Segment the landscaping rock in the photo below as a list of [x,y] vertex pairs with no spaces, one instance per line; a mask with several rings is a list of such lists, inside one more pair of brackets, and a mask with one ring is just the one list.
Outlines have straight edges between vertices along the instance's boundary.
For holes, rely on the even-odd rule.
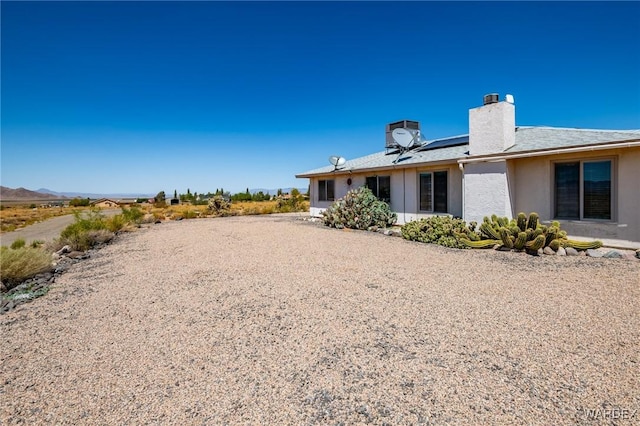
[[544,247],[543,252],[544,254],[549,255],[555,255],[555,251],[549,247],[547,246],[548,247]]
[[636,258],[640,259],[640,249],[636,250],[635,254]]
[[578,255],[581,256],[587,256],[587,255],[586,251],[578,251]]
[[81,258],[85,255],[85,252],[79,251],[73,251],[68,254],[67,253],[67,257],[74,259]]
[[544,251],[541,247],[539,250],[538,248],[537,254],[540,256],[544,254]]
[[567,254],[567,252],[565,248],[561,247],[559,247],[557,252],[555,253],[559,256],[566,256]]
[[567,247],[566,249],[565,247],[566,255],[569,256],[575,256],[579,255],[578,251],[575,248],[571,247]]
[[596,258],[600,258],[604,256],[604,254],[600,251],[593,249],[590,249],[586,250],[586,255],[592,257]]
[[55,254],[60,255],[67,253],[68,253],[72,250],[71,249],[69,245],[66,245],[61,248],[61,249],[56,252],[55,253]]
[[613,250],[611,250],[603,255],[604,258],[622,258],[622,254],[617,251]]

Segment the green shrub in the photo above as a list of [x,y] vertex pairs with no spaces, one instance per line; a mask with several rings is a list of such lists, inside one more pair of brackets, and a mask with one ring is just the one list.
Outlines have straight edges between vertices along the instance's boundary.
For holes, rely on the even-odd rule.
[[52,260],[50,254],[39,248],[23,247],[15,249],[7,249],[5,246],[0,252],[0,279],[9,290],[24,281],[40,273],[48,271],[52,268]]
[[25,247],[26,243],[24,239],[23,238],[19,238],[15,240],[14,241],[10,246],[11,249],[18,249],[24,247]]
[[[113,234],[108,229],[109,223],[105,220],[103,215],[98,210],[92,210],[87,213],[87,217],[82,217],[80,212],[74,212],[75,218],[75,222],[64,229],[60,235],[59,244],[64,245],[69,245],[72,250],[84,251],[89,249],[95,245],[113,238]],[[106,231],[104,232],[95,232],[97,231]]]
[[119,214],[112,216],[106,220],[106,227],[109,231],[113,232],[117,232],[121,230],[127,224],[127,220],[126,220],[124,215],[123,214]]
[[304,198],[296,188],[294,188],[288,198],[279,197],[276,202],[275,212],[284,213],[306,211],[309,209],[304,201]]
[[77,197],[70,200],[69,205],[72,207],[90,206],[90,199],[88,198],[79,198]]
[[144,214],[137,206],[133,206],[128,209],[122,206],[122,214],[125,220],[130,223],[135,224],[140,224],[144,215]]
[[455,234],[462,233],[473,238],[477,237],[469,235],[474,232],[469,230],[463,220],[446,216],[434,216],[416,221],[409,222],[402,226],[401,231],[403,238],[414,241],[437,244],[447,247],[456,248],[469,248],[459,240]]
[[379,227],[383,228],[393,225],[396,221],[397,217],[395,213],[391,211],[388,204],[380,200],[373,194],[371,190],[364,186],[356,189],[351,190],[342,198],[336,201],[322,213],[322,220],[325,225],[336,228],[367,229]]

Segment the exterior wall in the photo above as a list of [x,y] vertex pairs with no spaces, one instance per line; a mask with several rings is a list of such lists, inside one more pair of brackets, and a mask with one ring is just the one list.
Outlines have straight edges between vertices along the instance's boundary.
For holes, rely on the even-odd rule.
[[[397,224],[402,224],[425,217],[433,216],[435,213],[419,212],[419,173],[429,171],[448,171],[448,214],[462,217],[462,175],[456,163],[445,165],[420,168],[413,168],[386,170],[364,173],[356,173],[349,175],[335,175],[335,195],[336,199],[344,197],[348,190],[357,188],[366,184],[366,176],[390,176],[391,186],[391,199],[390,204],[391,208],[398,216]],[[320,216],[323,210],[330,206],[332,202],[319,202],[317,191],[319,177],[310,178],[311,189],[310,194],[311,205],[310,210],[310,216]],[[347,178],[352,178],[352,185],[347,185]]]
[[[331,205],[334,201],[319,201],[318,186],[319,180],[333,179],[335,182],[335,200],[344,197],[349,190],[357,188],[365,184],[365,179],[364,175],[361,176],[345,174],[336,175],[331,176],[327,176],[319,178],[317,177],[310,178],[310,215],[316,217],[320,216],[322,212]],[[347,181],[348,177],[352,179],[352,184],[348,186]]]
[[596,159],[613,159],[613,221],[591,220],[560,220],[562,226],[570,235],[604,239],[620,239],[640,242],[640,148],[630,148],[550,156],[526,158],[511,160],[515,174],[515,212],[537,212],[543,221],[553,221],[554,190],[553,173],[553,164],[557,161]]
[[464,212],[463,217],[466,222],[476,221],[477,222],[482,222],[484,216],[489,216],[494,213],[500,216],[513,217],[511,192],[512,186],[506,161],[500,161],[498,162],[492,162],[470,163],[465,165],[464,172]]

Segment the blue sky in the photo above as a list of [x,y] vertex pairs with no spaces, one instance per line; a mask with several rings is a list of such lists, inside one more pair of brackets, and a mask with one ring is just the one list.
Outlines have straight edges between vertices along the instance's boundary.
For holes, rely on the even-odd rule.
[[2,186],[100,193],[155,193],[159,191],[206,192],[221,187],[234,192],[250,188],[306,187],[308,182],[293,175],[328,164],[327,157],[335,153],[350,159],[383,150],[385,123],[406,118],[420,121],[427,139],[468,133],[468,109],[479,106],[485,93],[514,94],[517,124],[610,129],[640,129],[640,2],[490,2],[325,2],[185,2],[2,2],[1,181]]

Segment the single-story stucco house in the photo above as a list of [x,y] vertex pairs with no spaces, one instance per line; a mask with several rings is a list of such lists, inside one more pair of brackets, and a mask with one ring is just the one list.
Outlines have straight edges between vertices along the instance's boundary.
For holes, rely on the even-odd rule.
[[90,205],[94,207],[105,208],[115,208],[119,207],[119,203],[116,201],[110,199],[104,198],[102,198],[91,202]]
[[387,200],[398,216],[398,224],[434,215],[446,214],[461,217],[467,221],[482,221],[483,217],[495,214],[512,218],[519,212],[538,212],[542,221],[560,220],[563,228],[571,235],[605,239],[640,241],[640,130],[603,130],[526,126],[516,126],[513,97],[508,95],[503,102],[494,94],[485,96],[483,105],[469,110],[469,134],[422,142],[404,148],[389,138],[392,129],[399,127],[419,129],[418,122],[404,121],[388,125],[385,150],[362,157],[348,160],[340,166],[329,165],[296,175],[296,178],[310,178],[310,215],[317,216],[335,200],[344,196],[348,190],[367,184],[379,198]]

